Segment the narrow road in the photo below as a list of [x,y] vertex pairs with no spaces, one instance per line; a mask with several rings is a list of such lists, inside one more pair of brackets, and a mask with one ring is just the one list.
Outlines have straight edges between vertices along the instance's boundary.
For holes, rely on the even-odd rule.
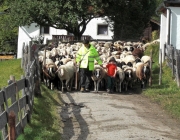
[[63,108],[59,108],[60,115],[63,123],[62,130],[63,136],[63,140],[180,140],[180,123],[171,117],[155,103],[152,102],[147,98],[140,94],[127,93],[125,94],[108,94],[105,92],[100,91],[99,93],[89,92],[91,93],[83,93],[79,92],[69,93],[60,93],[61,99],[64,104]]

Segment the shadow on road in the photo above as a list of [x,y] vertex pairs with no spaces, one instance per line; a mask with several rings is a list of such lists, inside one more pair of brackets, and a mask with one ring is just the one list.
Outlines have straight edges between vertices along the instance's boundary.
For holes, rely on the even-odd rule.
[[[67,93],[69,92],[65,93],[68,98],[70,102],[70,103],[65,102],[62,97],[61,93],[59,94],[59,98],[64,105],[61,110],[60,115],[62,119],[64,125],[63,128],[63,138],[64,140],[68,140],[72,138],[72,137],[76,137],[76,139],[78,140],[87,139],[89,132],[88,126],[85,120],[81,115],[80,112],[81,112],[81,108],[85,106],[84,105],[80,103],[81,104],[76,103],[72,96],[70,95],[74,93]],[[75,133],[79,134],[76,136]],[[78,123],[73,123],[76,121]],[[78,131],[80,132],[77,132]]]

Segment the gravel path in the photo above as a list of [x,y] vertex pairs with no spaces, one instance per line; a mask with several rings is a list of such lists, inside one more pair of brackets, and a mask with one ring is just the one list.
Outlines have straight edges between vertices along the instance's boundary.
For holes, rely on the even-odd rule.
[[104,92],[94,93],[93,92],[87,93],[75,92],[73,93],[60,93],[62,102],[64,102],[64,106],[59,109],[60,114],[63,124],[61,132],[62,132],[63,140],[180,140],[180,123],[171,117],[156,104],[151,102],[150,100],[140,94],[108,94]]

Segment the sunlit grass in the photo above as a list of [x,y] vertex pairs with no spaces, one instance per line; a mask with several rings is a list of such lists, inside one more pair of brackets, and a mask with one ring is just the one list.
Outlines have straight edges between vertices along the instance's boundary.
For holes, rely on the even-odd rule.
[[43,85],[41,85],[41,87],[42,97],[35,98],[34,103],[33,112],[31,122],[31,124],[28,124],[25,129],[25,133],[19,136],[17,140],[59,140],[61,139],[61,135],[60,130],[62,124],[59,116],[57,107],[62,105],[59,98],[59,93],[58,95],[57,91],[51,91],[48,89]]
[[180,119],[180,93],[179,95],[180,89],[177,85],[176,80],[173,78],[172,71],[166,64],[166,62],[163,63],[162,68],[162,83],[163,84],[159,85],[159,69],[160,71],[159,64],[159,44],[157,45],[153,45],[147,48],[149,49],[146,50],[146,54],[150,54],[150,51],[153,50],[153,61],[156,63],[153,63],[152,74],[153,72],[152,82],[152,86],[147,88],[144,92],[143,90],[143,94],[147,96],[157,103],[159,104],[171,114],[175,117],[175,118]]
[[[16,139],[19,140],[59,140],[61,139],[61,135],[60,131],[62,127],[60,118],[59,113],[57,108],[61,106],[60,98],[58,92],[56,91],[52,91],[48,89],[43,85],[41,85],[41,90],[42,96],[40,97],[35,97],[34,100],[33,113],[31,117],[31,123],[26,125],[24,132],[24,134],[22,134]],[[12,60],[4,61],[0,62],[0,87],[2,88],[7,86],[7,81],[9,80],[10,76],[11,75],[15,76],[16,80],[20,80],[21,79],[21,75],[23,75],[23,71],[21,68],[21,59],[16,59]],[[0,134],[0,140],[2,139],[1,132]],[[20,91],[19,95],[21,96],[22,93]]]
[[2,89],[2,88],[7,86],[8,84],[8,82],[6,82],[10,79],[10,75],[16,76],[15,77],[16,81],[17,80],[21,79],[21,75],[23,75],[23,70],[21,68],[21,59],[11,59],[13,60],[9,60],[1,61],[0,64],[0,89]]

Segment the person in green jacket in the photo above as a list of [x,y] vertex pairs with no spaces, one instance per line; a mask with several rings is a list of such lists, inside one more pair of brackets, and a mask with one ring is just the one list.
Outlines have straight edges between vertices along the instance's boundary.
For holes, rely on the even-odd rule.
[[89,43],[89,40],[84,40],[83,42],[83,46],[77,51],[76,58],[76,62],[79,67],[80,76],[80,80],[81,92],[85,92],[83,91],[89,92],[90,84],[92,73],[92,72],[94,69],[94,63],[95,65],[94,61],[96,60],[101,67],[102,65],[102,60],[100,58],[98,53],[96,49],[93,45]]

